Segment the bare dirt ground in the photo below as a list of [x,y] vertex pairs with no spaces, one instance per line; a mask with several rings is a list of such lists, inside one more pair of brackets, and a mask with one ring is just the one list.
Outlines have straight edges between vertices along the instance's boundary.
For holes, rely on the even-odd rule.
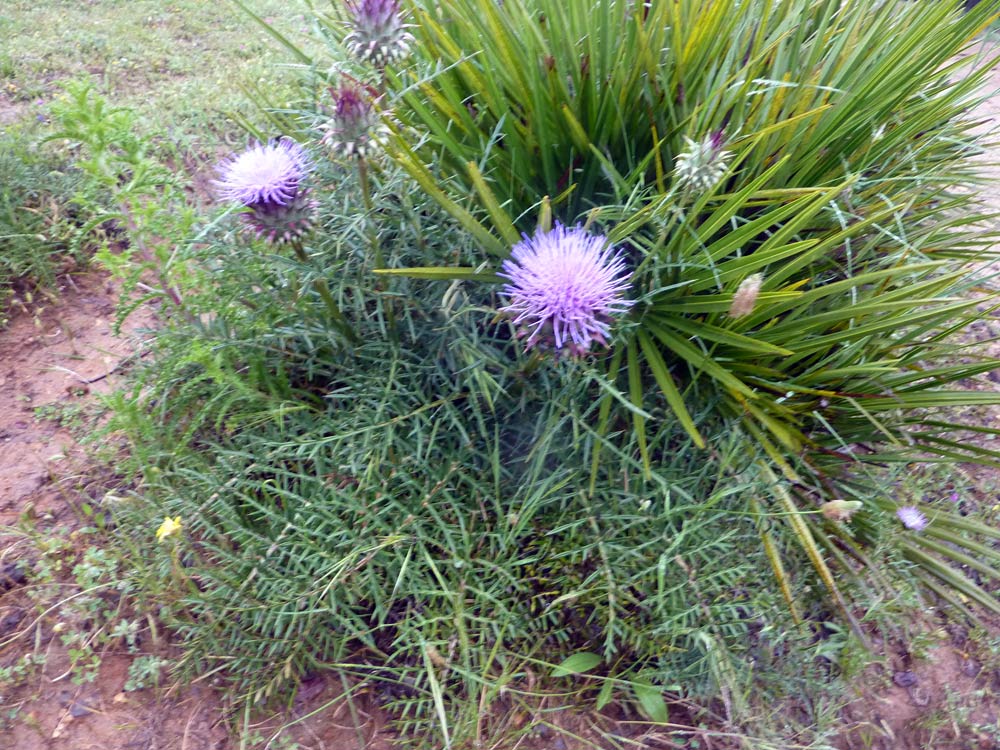
[[107,392],[115,385],[120,369],[143,348],[141,331],[155,323],[153,311],[146,309],[131,317],[121,335],[112,332],[119,291],[100,272],[65,278],[57,302],[39,305],[15,317],[0,335],[0,640],[1,665],[11,667],[32,644],[44,644],[45,666],[29,673],[15,695],[3,695],[3,710],[17,712],[16,720],[0,721],[0,747],[19,750],[50,748],[182,748],[194,750],[223,747],[228,733],[218,725],[218,703],[207,689],[196,687],[179,700],[146,692],[122,693],[131,656],[104,653],[98,678],[91,684],[74,685],[70,654],[53,635],[57,623],[36,616],[36,604],[17,587],[25,575],[24,535],[15,528],[21,523],[67,542],[67,554],[74,548],[84,502],[96,506],[114,479],[113,470],[95,464],[79,441],[79,428],[92,419],[84,411],[95,404],[97,394]]
[[[117,290],[97,273],[78,278],[66,277],[58,302],[39,305],[17,316],[0,336],[0,525],[13,525],[26,510],[35,516],[44,515],[52,522],[67,521],[73,507],[102,489],[98,487],[89,492],[86,474],[90,466],[87,455],[60,418],[93,403],[92,395],[108,392],[117,380],[116,372],[141,348],[139,329],[151,327],[153,315],[148,309],[130,318],[123,336],[114,336],[112,329],[117,301]],[[48,413],[53,419],[39,418]]]
[[[103,651],[94,681],[82,681],[68,649],[61,644],[53,618],[39,616],[37,602],[26,595],[21,560],[30,559],[23,527],[64,539],[70,552],[84,543],[75,536],[84,503],[94,507],[115,483],[114,470],[89,459],[94,446],[81,446],[81,425],[95,424],[82,415],[96,406],[96,396],[114,387],[124,367],[143,350],[143,330],[155,326],[155,311],[146,308],[130,317],[121,336],[111,331],[118,291],[99,271],[65,280],[57,300],[14,315],[11,325],[0,333],[0,669],[16,667],[27,650],[45,654],[45,664],[28,668],[13,694],[0,694],[0,750],[228,750],[236,747],[221,700],[208,683],[196,684],[178,691],[158,689],[123,690],[135,656],[115,649]],[[964,630],[926,623],[932,644],[917,655],[898,645],[884,644],[883,664],[872,666],[857,682],[857,698],[839,713],[843,730],[836,744],[845,750],[875,749],[882,750],[968,750],[1000,748],[1000,659],[995,636],[972,640]],[[338,685],[319,675],[303,682],[298,700],[287,713],[253,727],[258,738],[239,747],[314,750],[385,749],[392,739],[374,710],[360,733],[354,729]],[[1000,502],[1000,477],[995,471],[963,466],[981,502]],[[1000,351],[1000,317],[971,334],[995,355]],[[1000,96],[982,106],[983,131],[1000,127]],[[983,166],[999,177],[983,196],[1000,211],[1000,166]],[[969,387],[1000,388],[1000,372],[983,377]],[[540,743],[537,747],[572,748],[559,738]],[[1000,91],[1000,71],[994,71],[989,86]],[[169,661],[170,646],[160,645],[160,654]],[[995,411],[982,417],[1000,423]],[[1000,162],[1000,153],[983,157]]]

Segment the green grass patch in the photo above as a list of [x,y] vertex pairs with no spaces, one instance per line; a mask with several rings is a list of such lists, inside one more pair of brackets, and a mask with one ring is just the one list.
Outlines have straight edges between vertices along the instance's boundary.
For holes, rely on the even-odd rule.
[[[166,4],[149,0],[134,2],[107,0],[88,3],[11,1],[0,10],[0,36],[6,40],[0,55],[0,107],[17,105],[28,116],[44,113],[44,104],[54,97],[65,79],[87,77],[117,103],[134,106],[150,132],[165,133],[179,141],[190,139],[208,147],[227,131],[224,112],[245,106],[238,82],[251,80],[276,89],[279,79],[272,44],[263,32],[248,25],[232,5],[188,0]],[[276,0],[254,0],[254,11],[303,31],[305,24],[301,9]]]

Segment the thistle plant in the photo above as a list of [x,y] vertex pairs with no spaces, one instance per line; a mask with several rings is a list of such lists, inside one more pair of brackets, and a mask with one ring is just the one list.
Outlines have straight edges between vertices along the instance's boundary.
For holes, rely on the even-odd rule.
[[351,54],[359,60],[380,69],[404,59],[409,53],[413,38],[402,21],[399,4],[396,0],[355,0],[348,3],[351,18],[349,22],[350,31],[344,39],[344,45]]
[[509,260],[504,261],[499,276],[510,280],[503,290],[509,301],[501,310],[511,317],[520,337],[525,337],[527,349],[534,346],[579,356],[589,351],[594,343],[605,346],[609,336],[609,325],[614,317],[627,311],[635,303],[623,297],[630,284],[624,259],[610,247],[605,236],[591,234],[579,227],[567,228],[557,223],[551,231],[540,231],[514,246]]
[[308,161],[302,146],[289,139],[283,139],[276,143],[258,144],[223,162],[219,167],[220,179],[216,181],[219,198],[243,205],[247,210],[241,215],[248,227],[267,242],[275,244],[290,243],[303,237],[313,228],[313,218],[317,204],[303,185],[309,169]]

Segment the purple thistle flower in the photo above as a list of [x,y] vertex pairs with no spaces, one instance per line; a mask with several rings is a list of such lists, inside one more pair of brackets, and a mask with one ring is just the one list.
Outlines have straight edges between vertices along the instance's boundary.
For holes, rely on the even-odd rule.
[[513,317],[513,323],[520,328],[518,335],[527,337],[527,349],[541,343],[558,351],[564,349],[575,355],[586,354],[594,341],[606,346],[612,316],[626,312],[633,303],[622,296],[629,286],[629,275],[622,257],[607,245],[607,238],[602,235],[591,235],[579,227],[567,228],[557,223],[550,232],[539,231],[530,239],[527,235],[511,249],[511,258],[503,263],[499,275],[509,280],[503,290],[510,303],[500,310]]
[[223,162],[219,167],[220,179],[215,182],[220,198],[241,204],[249,210],[242,215],[248,226],[267,241],[275,243],[288,242],[307,233],[313,227],[312,218],[316,204],[309,196],[309,191],[301,186],[310,166],[301,145],[286,138],[276,143],[259,144]]
[[907,529],[919,531],[925,528],[929,523],[928,519],[920,510],[913,506],[905,506],[899,508],[896,512],[897,517]]
[[251,207],[261,204],[271,204],[286,205],[295,199],[300,185],[308,170],[308,163],[302,147],[290,139],[282,139],[277,143],[259,144],[222,163],[219,168],[221,179],[216,181],[220,197]]
[[380,68],[404,58],[409,54],[413,36],[406,31],[407,26],[401,22],[399,3],[394,0],[348,0],[347,5],[352,15],[349,32],[344,40],[345,47],[354,57]]

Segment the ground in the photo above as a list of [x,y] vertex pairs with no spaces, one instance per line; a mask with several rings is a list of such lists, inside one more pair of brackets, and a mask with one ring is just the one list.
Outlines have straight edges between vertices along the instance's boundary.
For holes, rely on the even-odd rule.
[[[142,356],[147,330],[156,326],[157,309],[146,307],[129,317],[120,334],[113,331],[118,290],[102,271],[66,276],[52,300],[24,307],[0,333],[0,670],[14,690],[5,692],[0,678],[0,747],[9,750],[132,750],[224,750],[242,748],[389,748],[391,738],[371,700],[363,695],[356,706],[368,723],[355,731],[339,685],[322,675],[306,679],[293,706],[256,726],[228,715],[209,679],[183,688],[126,689],[138,654],[168,662],[176,656],[164,633],[141,645],[129,644],[127,636],[108,640],[93,662],[85,645],[62,636],[87,629],[86,612],[67,607],[65,622],[47,611],[43,617],[25,587],[22,562],[36,566],[80,559],[87,548],[87,527],[99,522],[100,505],[118,482],[111,463],[93,460],[93,453],[114,456],[113,438],[83,445],[81,441],[101,425],[99,396],[113,388],[134,359]],[[837,746],[847,750],[866,748],[971,750],[1000,747],[1000,629],[976,634],[929,619],[922,626],[921,644],[882,643],[882,658],[855,679],[857,697],[839,711]],[[964,467],[984,501],[1000,502],[1000,478],[995,471]],[[32,103],[0,91],[0,124],[25,115]],[[68,585],[68,593],[51,601],[90,596],[82,587],[86,572],[73,572],[68,584],[65,570],[53,574],[52,586]],[[986,102],[981,111],[984,131],[1000,124],[999,97]],[[1000,317],[973,334],[997,353]],[[522,747],[570,748],[574,745],[552,733]],[[118,604],[113,592],[102,591],[91,606],[113,609]],[[970,387],[1000,387],[1000,373],[992,373]],[[984,196],[1000,211],[999,181]],[[646,747],[668,747],[653,732],[645,736]],[[25,662],[20,649],[44,656],[44,663]],[[50,554],[40,553],[32,533],[46,538]],[[233,724],[244,731],[244,745],[234,741]],[[1000,72],[995,71],[989,85],[1000,90]],[[1000,422],[995,410],[982,418]],[[1000,162],[1000,152],[983,156]]]

